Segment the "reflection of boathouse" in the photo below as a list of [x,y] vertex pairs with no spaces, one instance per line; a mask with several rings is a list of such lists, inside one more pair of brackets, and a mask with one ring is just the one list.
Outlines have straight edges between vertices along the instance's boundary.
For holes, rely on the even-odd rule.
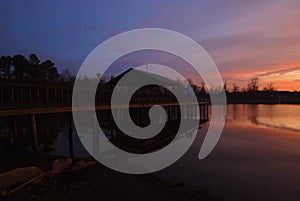
[[[160,142],[161,138],[165,143],[160,144],[159,146],[166,143],[174,137],[180,121],[190,120],[203,121],[208,120],[208,103],[199,103],[195,105],[184,101],[182,105],[182,114],[174,94],[178,93],[185,93],[188,97],[189,93],[185,86],[170,79],[150,73],[133,69],[129,69],[105,84],[100,84],[96,92],[95,101],[95,107],[98,122],[93,119],[86,119],[82,123],[87,125],[87,130],[94,127],[99,122],[101,127],[108,136],[112,136],[114,143],[119,144],[128,145],[128,150],[138,149],[142,152],[146,152],[145,144]],[[72,135],[73,131],[72,112],[89,112],[95,108],[91,106],[90,95],[94,91],[88,87],[74,88],[69,86],[53,85],[43,85],[12,83],[1,83],[0,88],[0,117],[5,126],[5,130],[0,130],[2,134],[2,139],[6,138],[13,142],[16,147],[20,146],[21,137],[25,132],[25,127],[32,137],[33,146],[37,151],[44,149],[42,143],[48,131],[43,131],[43,124],[48,122],[47,119],[50,114],[56,115],[61,114],[65,114],[68,118],[69,152],[71,158],[73,155],[73,144]],[[147,85],[133,92],[130,100],[129,111],[133,122],[140,127],[145,127],[150,123],[148,114],[151,107],[155,105],[161,105],[164,109],[167,115],[167,123],[162,132],[153,138],[139,141],[121,133],[116,126],[116,122],[124,122],[123,112],[129,108],[122,105],[117,105],[112,109],[118,111],[117,119],[113,119],[111,113],[111,96],[115,87],[120,88],[119,93],[123,93],[129,95],[136,81],[141,80],[158,83],[158,85]],[[138,75],[125,86],[116,86],[122,77],[133,70]],[[76,107],[72,109],[72,95],[77,94],[81,100]],[[160,124],[160,118],[156,118],[155,124]],[[92,82],[95,80],[88,80],[82,79],[82,82]],[[153,147],[157,148],[157,146],[147,146],[151,151]],[[171,89],[176,93],[171,93]],[[137,145],[134,147],[129,147],[132,145]],[[143,147],[144,151],[139,148]],[[53,135],[57,135],[56,131]]]
[[[198,122],[199,120],[206,121],[208,114],[208,106],[207,104],[184,102],[179,104],[176,95],[180,94],[186,96],[191,96],[186,86],[175,81],[161,76],[143,71],[133,69],[129,69],[116,77],[99,87],[98,93],[102,93],[97,96],[105,99],[99,102],[106,102],[111,100],[113,90],[117,90],[117,96],[119,95],[121,100],[126,95],[134,94],[130,97],[129,110],[131,120],[139,127],[147,127],[150,123],[158,126],[163,123],[163,116],[162,112],[158,112],[152,122],[150,122],[149,115],[150,108],[155,105],[159,105],[163,107],[167,116],[167,121],[164,127],[156,136],[149,139],[139,139],[133,138],[125,134],[119,129],[117,125],[124,124],[126,125],[127,120],[124,116],[124,112],[129,109],[124,107],[124,102],[113,106],[115,107],[111,110],[102,110],[97,113],[99,122],[103,131],[110,141],[118,147],[122,147],[123,150],[136,153],[145,153],[149,151],[157,149],[164,146],[172,141],[178,131],[179,127],[181,121]],[[134,70],[135,79],[129,79],[126,81],[126,85],[120,84],[121,79]],[[138,81],[143,81],[146,83],[158,83],[143,86],[137,90],[135,90]],[[187,131],[198,129],[198,126],[194,128],[189,127],[184,129],[183,134],[189,132]],[[112,111],[115,110],[117,115],[113,119]]]

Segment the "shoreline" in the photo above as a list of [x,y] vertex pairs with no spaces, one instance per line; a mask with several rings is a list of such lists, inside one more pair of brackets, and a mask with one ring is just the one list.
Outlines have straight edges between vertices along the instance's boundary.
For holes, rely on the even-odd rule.
[[144,201],[157,200],[192,201],[196,200],[201,201],[211,201],[222,200],[206,193],[197,188],[188,186],[181,182],[177,182],[164,180],[153,174],[141,175],[131,175],[117,172],[109,169],[102,165],[98,164],[96,166],[87,168],[76,172],[68,172],[50,176],[45,178],[37,184],[31,184],[9,196],[6,200],[9,201],[18,201],[23,200],[38,201],[65,200],[80,201],[85,200],[89,201],[98,200],[121,200]]

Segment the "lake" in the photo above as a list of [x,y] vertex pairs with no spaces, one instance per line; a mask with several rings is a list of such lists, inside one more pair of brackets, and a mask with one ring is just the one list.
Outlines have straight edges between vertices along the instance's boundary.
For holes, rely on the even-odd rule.
[[159,172],[158,175],[167,178],[185,182],[188,185],[198,186],[199,188],[212,194],[217,195],[226,200],[246,201],[255,200],[276,200],[280,201],[295,200],[299,200],[300,196],[300,191],[299,187],[300,181],[300,105],[228,105],[226,123],[221,137],[216,147],[208,157],[202,160],[197,158],[201,144],[206,133],[208,126],[198,131],[198,136],[189,151],[178,161],[166,169]]
[[[209,125],[208,122],[203,128],[198,131],[197,136],[193,144],[186,154],[179,160],[167,168],[156,173],[155,174],[168,180],[174,180],[183,182],[187,185],[196,186],[201,190],[228,200],[238,201],[267,200],[281,201],[292,200],[298,201],[300,197],[300,105],[252,105],[242,104],[240,105],[228,105],[226,121],[224,129],[218,144],[208,157],[202,160],[198,159],[199,151]],[[68,156],[69,152],[68,143],[68,114],[62,114],[58,115],[41,115],[37,117],[39,123],[38,128],[42,150],[52,155],[59,156]],[[19,132],[24,134],[19,137],[20,142],[18,146],[24,149],[32,149],[32,140],[30,126],[30,118],[18,118]],[[82,145],[80,140],[83,136],[77,136],[74,128],[73,132],[74,156],[78,158],[89,156]],[[1,131],[5,136],[12,132],[11,127],[10,118],[1,121]],[[9,138],[7,138],[8,143],[13,141]],[[1,145],[1,149],[5,147]]]

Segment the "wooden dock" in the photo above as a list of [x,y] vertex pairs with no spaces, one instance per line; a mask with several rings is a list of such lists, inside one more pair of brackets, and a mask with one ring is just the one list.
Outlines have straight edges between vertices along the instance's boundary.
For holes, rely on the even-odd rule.
[[[35,150],[39,152],[39,145],[37,123],[38,125],[36,115],[63,113],[70,113],[69,118],[69,138],[70,156],[73,157],[73,147],[72,132],[73,126],[72,111],[89,111],[93,110],[98,111],[111,111],[110,99],[112,88],[107,87],[97,91],[96,95],[95,106],[83,106],[72,108],[72,87],[68,87],[43,85],[18,84],[12,83],[0,83],[0,118],[11,118],[14,143],[16,142],[18,129],[18,123],[15,119],[19,116],[30,116]],[[138,96],[137,101],[130,104],[129,108],[135,110],[136,118],[140,118],[139,114],[142,114],[145,108],[149,108],[155,105],[161,105],[166,111],[170,119],[175,121],[184,117],[186,119],[195,119],[200,118],[200,122],[204,122],[209,120],[209,102],[187,103],[182,104],[182,107],[185,107],[185,114],[178,115],[180,110],[179,103],[168,102],[168,94],[166,94],[165,100],[161,99],[157,102],[153,103],[148,103]],[[113,106],[113,109],[120,110],[127,110],[128,106],[124,105]],[[157,96],[157,94],[142,94],[142,98]],[[80,89],[84,97],[84,93],[91,93],[86,89]],[[96,98],[101,96],[101,100]],[[194,107],[198,104],[198,109]]]

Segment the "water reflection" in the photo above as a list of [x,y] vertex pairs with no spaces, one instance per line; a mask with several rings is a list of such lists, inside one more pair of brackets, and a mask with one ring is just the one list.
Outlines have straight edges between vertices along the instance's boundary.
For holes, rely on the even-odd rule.
[[197,138],[190,149],[177,163],[158,173],[162,177],[169,179],[173,178],[191,185],[195,185],[202,189],[206,190],[210,193],[218,195],[226,200],[263,201],[267,200],[280,201],[292,200],[298,201],[300,196],[299,188],[300,178],[300,105],[248,105],[228,105],[226,123],[221,137],[217,145],[210,155],[203,160],[199,160],[197,156],[198,154],[208,127],[199,130]]
[[[68,157],[70,153],[69,152],[69,118],[70,114],[57,114],[37,115],[36,119],[38,123],[37,124],[38,137],[39,145],[39,149],[44,153],[54,156],[64,157]],[[34,143],[32,131],[32,127],[31,120],[29,116],[22,116],[13,118],[11,117],[1,118],[0,125],[0,148],[1,154],[13,152],[21,152],[28,151],[30,152],[34,151]],[[74,128],[73,130],[73,143],[75,148],[74,153],[77,158],[85,157],[89,157],[89,155],[81,144]],[[15,122],[16,127],[13,126]]]
[[237,104],[235,105],[228,105],[227,110],[227,115],[226,122],[230,123],[231,122],[237,122],[247,124],[251,124],[257,126],[264,126],[276,128],[285,129],[296,131],[300,131],[300,105],[269,105],[263,104],[259,105],[255,104],[250,105],[244,104]]
[[[169,179],[175,177],[179,180],[198,186],[203,190],[213,194],[219,195],[226,200],[243,200],[250,201],[254,200],[258,201],[273,200],[283,201],[292,200],[298,201],[300,196],[299,190],[300,176],[300,105],[248,105],[228,105],[225,128],[217,146],[209,156],[203,160],[198,160],[198,154],[207,130],[207,126],[199,130],[195,141],[190,149],[180,160],[158,174]],[[68,119],[66,115],[62,115],[38,116],[40,122],[45,122],[38,125],[41,141],[41,147],[44,151],[54,155],[63,155],[68,156],[69,152],[68,147]],[[22,143],[19,145],[27,149],[32,149],[32,137],[30,125],[30,119],[18,119],[18,125],[19,139]],[[12,130],[12,122],[10,118],[5,118],[0,122],[2,138],[4,142],[12,142],[11,136]],[[82,145],[74,129],[73,133],[74,151],[74,157],[84,157],[89,156]],[[104,127],[107,131],[109,138],[114,139],[117,132]],[[182,136],[188,139],[194,133],[192,132],[185,132]],[[2,149],[4,144],[0,144],[0,149]],[[84,136],[80,136],[84,140]]]

